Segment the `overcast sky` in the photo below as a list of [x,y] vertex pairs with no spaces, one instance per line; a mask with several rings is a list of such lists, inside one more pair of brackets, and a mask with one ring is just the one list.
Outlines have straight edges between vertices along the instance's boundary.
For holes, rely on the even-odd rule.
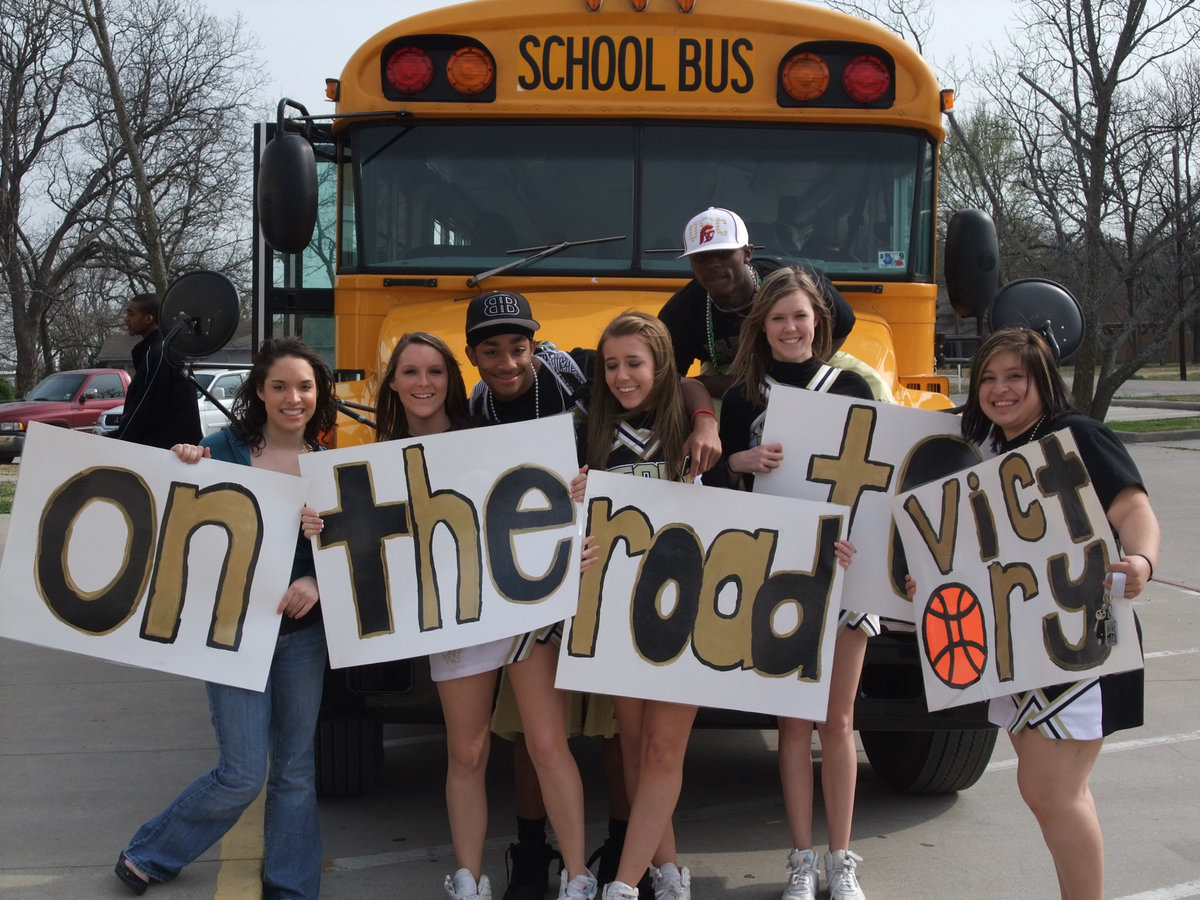
[[[227,18],[239,12],[262,46],[267,82],[262,86],[270,113],[279,98],[286,96],[304,103],[311,113],[332,112],[332,104],[324,99],[324,78],[339,76],[346,61],[366,39],[387,25],[414,13],[451,4],[445,0],[344,0],[332,3],[320,0],[205,0],[205,5],[214,13]],[[989,42],[1003,44],[1005,31],[1011,26],[1019,0],[933,0],[935,21],[926,54],[939,72],[955,57],[961,62],[984,53]],[[946,84],[959,90],[959,110],[971,99],[964,85]]]

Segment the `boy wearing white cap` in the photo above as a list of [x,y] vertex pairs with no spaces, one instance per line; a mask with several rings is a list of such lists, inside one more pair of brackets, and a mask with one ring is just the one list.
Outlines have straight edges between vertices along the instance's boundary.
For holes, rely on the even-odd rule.
[[[727,209],[712,207],[691,218],[684,230],[684,253],[679,257],[688,259],[694,278],[669,299],[658,314],[671,333],[677,365],[681,373],[687,372],[697,358],[702,364],[700,380],[714,397],[721,397],[732,381],[725,373],[736,352],[741,324],[764,277],[782,266],[782,262],[770,259],[752,259],[753,247],[745,223],[738,214]],[[809,267],[830,303],[833,313],[833,337],[835,350],[853,327],[855,316],[852,307],[822,272]]]

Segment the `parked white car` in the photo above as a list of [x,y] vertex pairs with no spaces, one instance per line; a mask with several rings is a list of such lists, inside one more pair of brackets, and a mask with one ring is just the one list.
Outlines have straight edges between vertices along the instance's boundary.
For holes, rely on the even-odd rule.
[[[228,409],[249,371],[249,366],[242,368],[196,368],[193,373],[197,381]],[[228,423],[225,414],[203,394],[196,391],[202,430],[205,436],[218,430]],[[93,433],[103,435],[113,432],[119,425],[124,405],[114,407],[101,413],[92,428]]]

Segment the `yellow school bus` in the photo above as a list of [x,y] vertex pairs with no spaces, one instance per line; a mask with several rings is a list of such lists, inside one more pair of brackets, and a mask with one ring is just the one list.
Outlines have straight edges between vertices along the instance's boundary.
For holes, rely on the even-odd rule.
[[[521,0],[476,0],[412,16],[368,38],[326,90],[336,104],[334,118],[279,117],[283,132],[304,125],[322,166],[316,186],[323,199],[312,239],[302,254],[278,254],[259,244],[258,335],[299,333],[325,350],[344,381],[341,391],[369,406],[394,340],[408,329],[430,330],[461,347],[466,300],[485,289],[518,290],[530,298],[544,338],[564,347],[591,346],[613,314],[634,306],[654,313],[691,275],[680,255],[683,227],[692,215],[712,205],[732,209],[744,218],[757,255],[810,262],[823,269],[856,309],[857,324],[843,349],[876,369],[898,402],[935,408],[949,406],[946,381],[934,374],[936,178],[945,96],[928,65],[896,35],[863,20],[789,0]],[[270,244],[288,247],[303,216],[287,214]],[[341,427],[340,444],[371,438]]]
[[[947,383],[934,373],[936,185],[943,108],[949,101],[926,62],[893,34],[861,19],[787,0],[475,0],[409,17],[368,38],[327,88],[336,113],[318,117],[291,101],[281,100],[277,122],[259,129],[255,318],[258,338],[297,333],[327,354],[341,381],[338,392],[369,410],[392,347],[405,330],[432,330],[462,348],[467,300],[485,290],[516,290],[529,297],[545,338],[565,348],[593,347],[605,323],[630,306],[655,313],[691,276],[681,253],[685,223],[710,205],[734,210],[745,220],[756,255],[812,263],[824,271],[854,306],[858,321],[842,349],[870,365],[900,403],[948,408]],[[871,762],[892,785],[910,791],[953,791],[972,785],[987,764],[996,735],[976,706],[931,713],[925,707],[912,633],[889,632],[871,639],[855,715]],[[400,662],[350,669],[326,691],[318,755],[322,790],[342,794],[364,789],[378,760],[380,721],[440,721],[436,697],[421,664]],[[344,419],[339,444],[372,440],[369,428]]]

